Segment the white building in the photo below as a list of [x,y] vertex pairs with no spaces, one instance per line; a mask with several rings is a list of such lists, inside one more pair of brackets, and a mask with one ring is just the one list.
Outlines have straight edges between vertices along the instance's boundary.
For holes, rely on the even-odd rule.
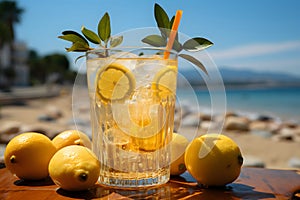
[[[10,52],[9,44],[5,44],[0,51],[0,72],[1,70],[0,77],[0,85],[5,85],[9,84],[11,86],[27,86],[29,83],[29,69],[27,64],[29,53],[29,52],[25,43],[23,42],[15,42],[13,46],[14,50],[14,55],[11,55],[11,50]],[[15,76],[12,83],[8,78],[7,78],[3,72],[4,71],[8,69],[10,67],[14,68]],[[11,65],[11,61],[12,57],[14,61],[14,66]]]
[[29,68],[27,63],[28,61],[29,52],[25,43],[23,42],[19,42],[14,44],[14,65],[16,75],[14,80],[14,84],[18,86],[27,86],[29,83]]

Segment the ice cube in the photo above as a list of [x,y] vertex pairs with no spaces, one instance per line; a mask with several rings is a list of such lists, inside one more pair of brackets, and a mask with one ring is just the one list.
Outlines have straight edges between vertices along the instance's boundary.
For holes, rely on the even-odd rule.
[[135,74],[136,81],[136,85],[138,88],[144,86],[151,84],[151,83],[153,80],[155,75],[159,70],[165,66],[160,60],[153,59],[147,58],[149,59],[142,59],[137,62],[136,65],[135,69],[133,71],[134,76]]
[[147,87],[142,87],[137,89],[133,94],[130,99],[124,104],[113,103],[112,108],[113,116],[118,128],[122,130],[126,134],[138,138],[138,137],[143,138],[151,137],[159,132],[163,127],[165,123],[166,119],[166,112],[163,107],[159,102],[155,94],[151,88],[151,86]]
[[138,57],[137,55],[129,52],[117,52],[119,53],[115,53],[112,57],[111,55],[111,62],[120,64],[126,67],[130,70],[132,71],[134,70],[136,66],[137,60],[136,58]]

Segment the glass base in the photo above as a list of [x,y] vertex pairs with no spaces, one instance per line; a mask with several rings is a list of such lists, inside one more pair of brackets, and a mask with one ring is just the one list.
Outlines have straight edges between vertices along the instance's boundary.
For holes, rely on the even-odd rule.
[[161,170],[157,173],[152,173],[154,172],[148,173],[136,173],[135,178],[128,176],[128,173],[116,173],[104,176],[99,175],[98,183],[107,186],[111,187],[126,188],[133,188],[131,189],[138,188],[147,187],[160,185],[168,182],[170,178],[170,173],[168,169],[163,169],[165,170]]

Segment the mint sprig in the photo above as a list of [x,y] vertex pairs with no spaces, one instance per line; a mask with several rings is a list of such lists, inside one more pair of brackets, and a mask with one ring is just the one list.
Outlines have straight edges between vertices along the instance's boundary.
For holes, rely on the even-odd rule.
[[101,41],[98,35],[94,32],[88,29],[83,26],[82,25],[81,31],[84,36],[91,42],[95,44],[100,44],[101,42]]
[[110,22],[110,18],[108,14],[109,13],[105,13],[101,20],[99,21],[98,26],[98,34],[101,40],[104,41],[105,44],[107,44],[109,37],[110,39],[111,31]]
[[[105,48],[115,47],[121,44],[123,40],[123,36],[112,37],[111,34],[110,15],[106,12],[100,20],[98,24],[98,29],[97,33],[93,32],[92,30],[88,29],[84,26],[81,27],[81,31],[82,35],[81,34],[71,30],[63,31],[61,36],[58,36],[58,38],[68,41],[72,42],[72,44],[70,48],[65,48],[69,52],[84,52],[95,49],[90,46],[89,42]],[[108,56],[105,53],[104,57]]]
[[[58,36],[58,38],[68,41],[72,43],[71,47],[65,49],[69,52],[85,52],[96,48],[91,47],[89,43],[90,42],[106,49],[116,47],[123,42],[123,36],[111,36],[111,26],[110,17],[108,13],[106,12],[99,21],[96,33],[89,29],[84,26],[81,27],[81,31],[82,35],[74,31],[70,30],[63,31],[61,36]],[[161,6],[156,3],[154,6],[154,12],[155,20],[160,31],[160,35],[155,34],[146,36],[141,41],[152,46],[159,47],[166,47],[173,23],[176,16],[174,16],[170,19],[165,10]],[[208,75],[207,71],[203,64],[199,60],[192,56],[188,54],[180,53],[183,49],[189,52],[194,52],[203,50],[213,45],[213,43],[207,39],[200,37],[195,37],[188,40],[183,43],[179,43],[178,34],[177,34],[174,41],[172,49],[178,52],[178,56],[187,60],[200,68],[204,72]],[[107,58],[108,54],[108,51],[105,51],[102,56]],[[84,56],[80,56],[80,58]]]
[[[161,6],[156,3],[154,7],[154,16],[158,27],[160,31],[161,35],[149,35],[142,39],[142,43],[143,42],[152,46],[159,47],[165,47],[167,43],[174,20],[175,16],[173,16],[170,21],[170,19],[166,12]],[[186,41],[182,44],[180,43],[178,38],[178,34],[177,33],[172,49],[173,49],[180,54],[177,55],[180,57],[184,58],[198,67],[207,75],[209,74],[203,64],[199,60],[192,56],[187,54],[180,53],[183,49],[189,52],[194,52],[203,50],[213,45],[213,43],[207,39],[205,38],[199,37],[195,37],[190,39]]]

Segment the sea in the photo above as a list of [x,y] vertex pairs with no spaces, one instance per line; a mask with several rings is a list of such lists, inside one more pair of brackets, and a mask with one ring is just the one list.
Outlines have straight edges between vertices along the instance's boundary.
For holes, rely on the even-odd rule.
[[[201,110],[205,112],[210,110],[212,106],[212,102],[216,102],[225,106],[226,111],[233,112],[244,115],[254,118],[260,116],[266,116],[271,117],[277,120],[285,121],[289,121],[293,122],[300,123],[300,86],[286,87],[287,86],[282,87],[278,86],[274,87],[248,87],[242,88],[226,87],[225,85],[225,90],[222,94],[221,100],[219,103],[212,98],[220,98],[219,96],[214,94],[214,91],[209,91],[206,89],[200,88],[198,89],[193,87],[193,91],[182,88],[177,88],[177,94],[182,100],[180,101],[188,103],[190,98],[194,96],[198,101],[199,106]],[[225,104],[223,101],[225,98]]]
[[[214,113],[218,114],[218,111],[224,112],[224,108],[228,112],[233,112],[238,114],[245,115],[251,118],[255,118],[259,116],[268,116],[280,121],[288,121],[295,122],[300,124],[300,84],[289,86],[286,85],[282,86],[279,84],[271,86],[265,85],[245,85],[236,87],[234,86],[225,84],[224,91],[221,92],[217,89],[208,90],[206,86],[194,87],[195,86],[185,87],[177,87],[177,100],[180,99],[180,104],[188,107],[193,110],[208,113],[212,113],[212,108],[214,108]],[[86,80],[82,78],[83,83],[79,83],[81,79],[80,78],[74,84],[75,88],[80,85],[86,85]]]

